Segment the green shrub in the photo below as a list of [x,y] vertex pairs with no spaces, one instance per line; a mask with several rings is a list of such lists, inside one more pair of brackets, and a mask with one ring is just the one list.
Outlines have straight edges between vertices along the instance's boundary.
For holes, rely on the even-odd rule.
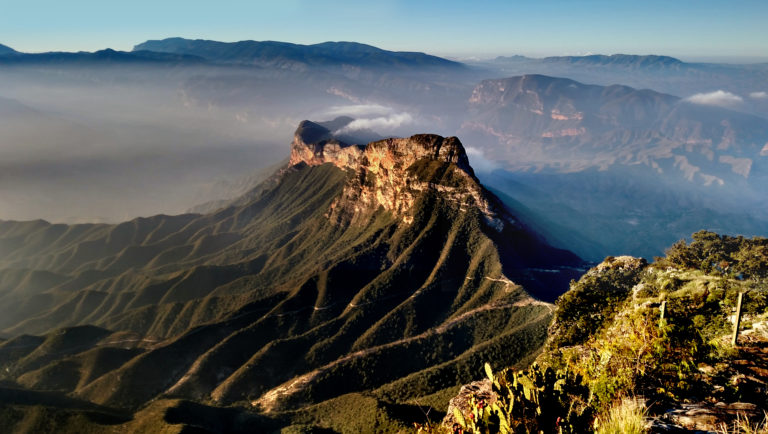
[[557,347],[581,344],[588,338],[599,330],[602,325],[611,320],[631,292],[632,288],[639,282],[643,271],[638,269],[610,268],[600,272],[589,272],[576,281],[571,282],[570,290],[564,294],[558,299],[553,324],[550,331],[552,346]]
[[[635,267],[622,266],[627,259],[610,257],[576,281],[572,281],[570,290],[558,299],[547,346],[538,359],[546,369],[533,365],[528,371],[488,373],[501,400],[496,403],[472,402],[472,415],[462,421],[469,432],[591,432],[592,427],[600,433],[645,433],[645,409],[627,396],[642,396],[660,407],[689,399],[700,400],[702,396],[740,396],[721,367],[739,353],[730,344],[731,320],[739,293],[743,293],[743,327],[768,312],[768,239],[723,236],[707,231],[694,233],[690,245],[683,241],[674,244],[663,258],[648,266],[643,263]],[[659,313],[663,302],[664,318]]]
[[661,265],[670,265],[682,269],[698,269],[713,274],[737,277],[743,279],[750,278],[761,279],[768,278],[768,239],[760,237],[748,239],[741,236],[733,237],[726,235],[720,235],[707,231],[699,231],[692,235],[693,241],[688,245],[683,239],[677,242],[667,250],[667,257],[657,262]]

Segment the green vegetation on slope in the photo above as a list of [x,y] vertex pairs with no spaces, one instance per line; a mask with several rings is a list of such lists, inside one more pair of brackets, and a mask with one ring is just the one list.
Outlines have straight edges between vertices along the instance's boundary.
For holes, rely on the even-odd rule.
[[[564,391],[567,383],[555,383],[554,371],[578,375],[575,385],[582,384],[589,388],[589,395],[571,396],[571,409],[586,405],[596,416],[590,425],[599,432],[613,432],[610,427],[621,423],[635,426],[631,432],[644,432],[646,426],[639,422],[645,411],[637,403],[636,396],[648,403],[651,414],[660,414],[683,403],[748,402],[763,410],[768,409],[765,365],[768,360],[758,349],[768,344],[765,326],[768,319],[768,239],[733,237],[702,231],[694,234],[691,244],[680,241],[667,250],[667,256],[648,265],[643,259],[628,257],[610,257],[571,284],[571,289],[558,299],[546,349],[537,360],[544,366],[554,382],[532,381],[541,393],[549,387]],[[499,403],[500,415],[508,417],[509,432],[521,432],[541,426],[544,409],[528,414],[518,407],[517,413],[505,412]],[[531,385],[519,379],[532,374],[511,370],[498,375],[511,392],[494,383],[501,396],[525,391]],[[741,346],[731,346],[732,318],[739,292],[744,294]],[[485,404],[474,402],[471,408],[478,414],[464,424],[472,432],[472,425],[481,422],[493,432],[506,432],[498,417],[478,422]],[[570,416],[549,412],[560,419],[562,432],[567,432]],[[521,405],[525,408],[541,404],[539,400]]]
[[[97,404],[112,411],[132,413],[137,421],[157,402],[178,399],[175,410],[160,410],[163,425],[216,426],[203,416],[216,420],[239,417],[272,430],[293,424],[354,433],[367,422],[362,416],[350,424],[311,409],[346,407],[357,401],[369,403],[380,428],[405,426],[420,409],[420,398],[433,399],[476,377],[484,362],[524,366],[534,359],[545,340],[552,307],[530,296],[556,293],[578,261],[572,254],[552,248],[510,218],[503,229],[490,225],[474,194],[488,194],[453,163],[419,160],[406,172],[420,183],[413,191],[412,222],[407,223],[381,207],[361,219],[329,218],[331,205],[345,199],[341,191],[359,185],[355,174],[330,165],[291,167],[246,201],[206,215],[160,216],[114,225],[53,225],[43,222],[0,222],[0,289],[0,300],[22,306],[0,320],[6,334],[37,333],[43,337],[14,338],[0,343],[0,362],[10,389],[32,389]],[[77,409],[59,409],[63,427],[83,422]],[[71,344],[52,352],[47,349],[63,332],[72,334]],[[254,428],[231,420],[232,431],[248,431]],[[356,204],[340,204],[335,212],[351,212]],[[442,187],[454,192],[471,187],[472,194],[446,194]],[[490,194],[482,203],[501,206]],[[24,406],[13,404],[13,410],[25,414]],[[45,405],[46,411],[56,412],[56,405]]]
[[[702,231],[693,235],[693,243],[679,242],[669,249],[666,258],[658,258],[651,266],[632,268],[624,261],[608,258],[608,270],[590,272],[574,285],[575,291],[565,294],[555,313],[549,356],[553,362],[580,370],[591,385],[597,404],[604,407],[621,395],[632,393],[645,395],[655,401],[690,399],[697,396],[708,396],[726,400],[753,398],[748,387],[717,384],[709,384],[711,377],[700,372],[702,366],[718,366],[736,355],[727,341],[732,329],[731,319],[739,292],[746,293],[743,311],[746,315],[745,325],[761,321],[768,307],[765,274],[768,269],[768,256],[754,254],[764,251],[767,241],[763,238],[746,239],[741,237],[720,236],[710,232]],[[614,313],[603,318],[598,329],[580,341],[564,339],[583,319],[577,301],[581,289],[587,289],[594,278],[622,293],[625,297],[605,298],[606,304]],[[628,271],[637,282],[629,293],[625,291],[624,279]],[[581,297],[585,304],[594,303],[589,297]],[[660,319],[662,302],[664,306],[664,318]]]

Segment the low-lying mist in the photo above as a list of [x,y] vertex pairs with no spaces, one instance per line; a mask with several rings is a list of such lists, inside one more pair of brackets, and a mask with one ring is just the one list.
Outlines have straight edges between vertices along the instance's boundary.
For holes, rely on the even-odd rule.
[[308,83],[292,71],[267,72],[252,68],[187,67],[38,67],[10,67],[0,71],[0,219],[15,220],[45,219],[54,222],[112,222],[160,213],[177,214],[203,202],[235,196],[240,190],[227,191],[226,185],[257,170],[274,164],[286,157],[293,130],[302,119],[328,120],[340,115],[354,115],[361,129],[371,127],[386,135],[402,135],[423,131],[435,121],[403,106],[377,103],[348,95],[331,81]]
[[768,122],[765,118],[765,66],[687,64],[676,59],[635,56],[534,59],[512,58],[444,69],[416,66],[389,68],[349,64],[308,65],[297,61],[279,63],[209,62],[200,58],[133,63],[121,60],[128,54],[108,53],[107,60],[59,60],[56,55],[26,62],[0,61],[0,220],[43,219],[54,222],[117,222],[141,216],[211,210],[244,193],[288,156],[293,132],[301,120],[327,121],[343,115],[355,119],[334,133],[348,141],[424,133],[459,136],[479,177],[551,242],[591,260],[618,253],[654,256],[676,239],[702,228],[756,236],[768,231],[763,186],[768,174]]

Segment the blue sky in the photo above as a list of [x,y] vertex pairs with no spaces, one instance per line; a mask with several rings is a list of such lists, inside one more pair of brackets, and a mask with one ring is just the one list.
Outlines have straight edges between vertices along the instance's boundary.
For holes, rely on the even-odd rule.
[[131,0],[2,0],[0,20],[0,42],[21,51],[92,51],[104,48],[127,50],[143,40],[176,36],[232,41],[248,39],[312,43],[334,40],[350,40],[372,44],[386,49],[424,51],[440,55],[460,57],[522,54],[534,56],[604,53],[663,54],[695,59],[748,58],[768,59],[768,0],[638,0],[634,1],[576,0],[478,0],[472,1],[442,0],[317,1],[294,0],[268,1]]

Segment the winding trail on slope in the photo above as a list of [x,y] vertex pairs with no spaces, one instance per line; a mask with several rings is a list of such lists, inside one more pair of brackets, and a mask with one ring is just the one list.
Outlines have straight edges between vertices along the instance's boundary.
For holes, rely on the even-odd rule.
[[549,309],[525,324],[521,324],[510,332],[515,332],[547,318],[552,315],[553,309],[551,304],[528,297],[513,303],[498,305],[488,304],[464,313],[447,321],[435,328],[415,336],[401,339],[346,355],[326,365],[294,379],[265,393],[258,399],[251,402],[252,406],[261,408],[265,412],[274,411],[278,406],[278,402],[282,399],[300,392],[321,374],[338,365],[356,358],[362,357],[384,349],[392,347],[437,334],[445,333],[452,327],[473,316],[486,311],[508,309],[514,307],[521,307],[533,305],[540,305],[545,306]]

